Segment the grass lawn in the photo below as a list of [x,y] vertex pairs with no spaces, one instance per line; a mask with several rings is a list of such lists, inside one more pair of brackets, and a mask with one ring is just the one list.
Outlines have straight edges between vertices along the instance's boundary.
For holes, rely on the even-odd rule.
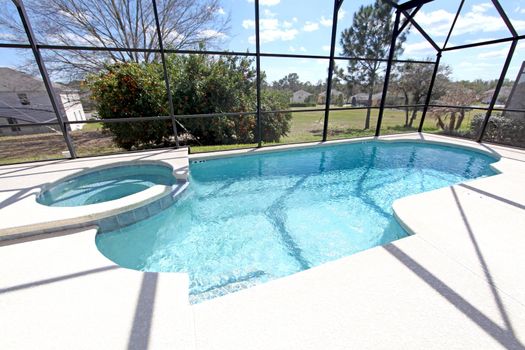
[[[13,136],[0,137],[0,164],[4,164],[58,158],[62,158],[61,152],[68,149],[60,133],[47,133],[47,134]],[[363,130],[367,110],[331,111],[329,115],[328,140],[369,136],[374,136],[377,119],[378,109],[371,111],[370,129]],[[301,112],[301,108],[296,108],[292,116],[291,129],[287,136],[283,137],[279,143],[264,143],[265,147],[278,144],[321,141],[324,119],[324,111],[306,112]],[[98,123],[85,124],[83,129],[71,133],[78,156],[97,155],[125,151],[115,145],[110,134],[102,132],[102,124]],[[382,124],[381,134],[391,134],[417,131],[421,113],[414,123],[414,128],[404,128],[405,112],[401,110],[385,109]],[[196,153],[241,148],[255,147],[257,144],[235,144],[229,145],[191,146],[191,152]],[[428,114],[424,125],[424,132],[435,133],[441,131],[436,127],[435,119]],[[473,116],[484,112],[479,110],[467,111],[461,130],[468,131]]]
[[[0,137],[0,164],[7,164],[50,159],[63,158],[62,152],[68,149],[61,133],[45,133],[43,134],[8,136]],[[115,145],[110,134],[103,133],[99,130],[82,130],[70,132],[77,152],[78,156],[84,156],[118,152],[123,150]]]

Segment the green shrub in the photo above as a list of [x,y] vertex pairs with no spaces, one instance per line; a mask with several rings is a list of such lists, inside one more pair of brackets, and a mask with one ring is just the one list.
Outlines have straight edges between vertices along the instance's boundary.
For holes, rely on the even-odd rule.
[[[279,142],[281,136],[285,136],[290,130],[290,125],[292,118],[292,113],[261,113],[262,139],[265,142]],[[261,111],[280,110],[286,110],[287,108],[289,99],[286,95],[277,90],[263,90],[261,98]]]
[[[497,114],[493,114],[490,118],[486,128],[483,140],[484,141],[507,144],[519,147],[525,147],[525,120],[521,117],[508,117]],[[473,137],[477,137],[486,115],[481,114],[475,116],[472,120],[470,129]]]
[[[96,102],[99,116],[103,119],[116,118],[151,117],[167,114],[167,105],[164,82],[158,78],[162,73],[157,65],[117,64],[107,67],[107,71],[90,79],[90,86],[92,93],[92,97]],[[112,132],[115,141],[119,146],[129,150],[140,145],[148,144],[159,145],[169,141],[169,137],[173,134],[170,121],[155,121],[153,122],[117,123],[104,123],[103,128]]]
[[[167,60],[174,110],[176,115],[219,113],[233,113],[256,110],[255,69],[251,67],[251,59],[225,56],[214,58],[203,55],[170,55]],[[168,104],[161,66],[155,63],[146,64],[128,63],[109,66],[105,72],[90,78],[90,85],[102,119],[138,116],[155,116],[168,114]],[[255,142],[257,137],[256,115],[196,118],[178,118],[184,128],[178,128],[179,134],[188,133],[202,145],[218,144],[251,143]],[[146,145],[163,145],[172,141],[172,132],[171,121],[149,123],[106,123],[105,127],[115,134],[115,141],[122,147],[129,149]],[[276,142],[289,131],[291,116],[289,112],[269,115],[263,114],[262,122],[262,140],[266,142]],[[287,108],[287,97],[279,92],[264,92],[261,97],[263,109],[279,110]]]
[[305,102],[303,103],[289,103],[288,106],[291,107],[316,107],[316,103],[310,102]]

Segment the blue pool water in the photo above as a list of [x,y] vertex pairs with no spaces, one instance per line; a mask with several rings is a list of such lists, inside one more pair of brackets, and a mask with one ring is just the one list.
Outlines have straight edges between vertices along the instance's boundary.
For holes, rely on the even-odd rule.
[[394,200],[405,196],[435,189],[470,179],[495,174],[488,165],[496,160],[486,155],[462,149],[426,144],[365,142],[360,143],[210,160],[191,164],[190,186],[173,206],[157,215],[117,231],[97,235],[97,246],[103,254],[122,266],[143,271],[177,271],[189,273],[191,301],[197,302],[266,281],[295,273],[378,245],[382,245],[407,235],[393,217],[391,206]]
[[170,168],[165,166],[155,165],[136,165],[118,166],[91,172],[60,182],[43,192],[37,199],[38,202],[45,205],[62,207],[86,205],[99,203],[117,199],[136,193],[158,184],[165,185],[172,185],[175,181]]

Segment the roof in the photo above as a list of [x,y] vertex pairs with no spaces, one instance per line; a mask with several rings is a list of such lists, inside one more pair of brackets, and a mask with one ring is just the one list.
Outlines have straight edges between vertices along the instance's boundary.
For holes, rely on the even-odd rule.
[[[367,93],[360,93],[353,95],[352,98],[367,100],[368,100],[369,96],[369,94]],[[372,95],[372,99],[381,99],[382,97],[382,93],[377,93]]]
[[[42,80],[31,75],[11,68],[4,67],[0,67],[0,92],[37,92],[39,91],[46,92],[45,86]],[[77,91],[58,83],[53,83],[54,90],[58,92],[70,92]]]
[[306,91],[301,89],[302,90],[299,90],[293,93],[294,95],[299,93],[303,94],[312,95],[312,94]]
[[[331,91],[331,95],[333,95],[338,96],[343,94],[343,93],[335,89],[332,89]],[[325,96],[326,95],[326,91],[323,92],[319,94],[321,96]]]

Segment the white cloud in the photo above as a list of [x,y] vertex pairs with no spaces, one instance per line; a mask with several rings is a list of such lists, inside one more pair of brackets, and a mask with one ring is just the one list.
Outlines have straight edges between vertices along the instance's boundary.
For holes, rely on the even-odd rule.
[[[260,5],[265,6],[274,6],[280,3],[280,0],[260,0],[259,3]],[[248,0],[248,2],[252,3],[255,1],[253,0]]]
[[436,52],[434,48],[426,41],[419,41],[421,42],[417,42],[403,45],[404,50],[404,54],[408,55],[408,56],[416,54],[435,54]]
[[213,29],[204,29],[206,30],[202,30],[198,33],[198,37],[201,38],[205,39],[210,38],[217,38],[221,39],[229,37],[224,33]]
[[289,49],[290,52],[307,52],[306,48],[302,46],[300,47],[298,47],[290,46]]
[[[260,39],[262,43],[266,43],[276,41],[289,41],[294,39],[300,31],[294,27],[294,22],[297,22],[297,18],[294,17],[291,21],[282,21],[276,18],[264,18],[260,19]],[[246,29],[250,29],[255,27],[255,21],[248,19],[242,21],[242,26]],[[248,43],[255,44],[255,36],[253,35],[248,38]],[[293,49],[301,51],[305,50],[304,47],[295,48]],[[265,14],[274,14],[270,12],[266,13]]]
[[[289,41],[294,39],[299,32],[298,30],[294,29],[284,29],[286,30],[278,29],[272,30],[264,30],[260,32],[260,39],[262,43],[266,43],[275,41],[279,40],[284,41]],[[255,36],[251,36],[247,39],[251,44],[255,43]]]
[[[464,40],[464,43],[467,44],[476,43],[480,42],[489,41],[497,39],[498,38],[492,37],[479,37],[472,39],[468,39]],[[453,46],[449,44],[448,46],[452,47]]]
[[332,25],[332,19],[328,19],[323,16],[321,16],[320,23],[322,25],[326,27],[331,27]]
[[19,41],[23,41],[16,35],[8,33],[0,33],[0,41],[13,42]]
[[285,28],[289,28],[293,27],[293,23],[285,20],[283,23],[283,27]]
[[254,28],[255,26],[255,21],[251,20],[243,20],[242,25],[245,29]]
[[340,11],[339,9],[338,15],[338,19],[340,20],[344,18],[346,14],[346,11],[342,9]]
[[487,2],[487,3],[476,4],[471,7],[472,12],[483,13],[493,6],[491,3]]
[[267,18],[263,19],[260,19],[260,29],[263,30],[274,30],[278,28],[279,26],[279,21],[278,19],[274,19]]
[[297,17],[293,17],[292,20],[294,22],[298,22],[298,18]]
[[[497,48],[493,49],[490,51],[486,51],[479,54],[477,56],[478,59],[485,59],[502,58],[506,58],[509,52],[509,45],[508,43],[504,43],[499,45],[495,45],[493,46],[500,47],[502,48]],[[524,49],[525,47],[525,43],[518,43],[518,44],[515,49]]]
[[[342,47],[336,45],[335,50],[335,56],[339,55],[343,51]],[[321,47],[322,51],[329,52],[330,52],[330,45],[324,45]]]
[[[453,31],[453,36],[477,33],[487,33],[501,31],[508,31],[504,22],[498,14],[487,13],[489,9],[493,8],[492,4],[487,2],[471,6],[468,12],[460,14]],[[456,15],[443,9],[429,12],[421,11],[416,14],[415,19],[430,35],[437,36],[446,36]],[[510,19],[517,30],[525,29],[525,20]]]
[[440,9],[441,10],[431,11],[432,12],[419,11],[416,15],[414,19],[431,35],[440,36],[445,36],[447,35],[455,15],[447,11]]
[[277,14],[268,9],[264,9],[264,15],[268,17],[275,17]]
[[315,31],[319,29],[319,24],[315,22],[311,22],[307,21],[303,27],[303,30],[307,32],[311,32]]
[[225,15],[226,14],[225,10],[221,7],[219,9],[218,7],[217,13],[221,15]]
[[[265,19],[260,19],[260,30],[270,30],[277,29],[279,26],[279,21],[278,19],[268,18],[263,18]],[[255,21],[251,20],[243,20],[242,25],[245,29],[255,28]]]

